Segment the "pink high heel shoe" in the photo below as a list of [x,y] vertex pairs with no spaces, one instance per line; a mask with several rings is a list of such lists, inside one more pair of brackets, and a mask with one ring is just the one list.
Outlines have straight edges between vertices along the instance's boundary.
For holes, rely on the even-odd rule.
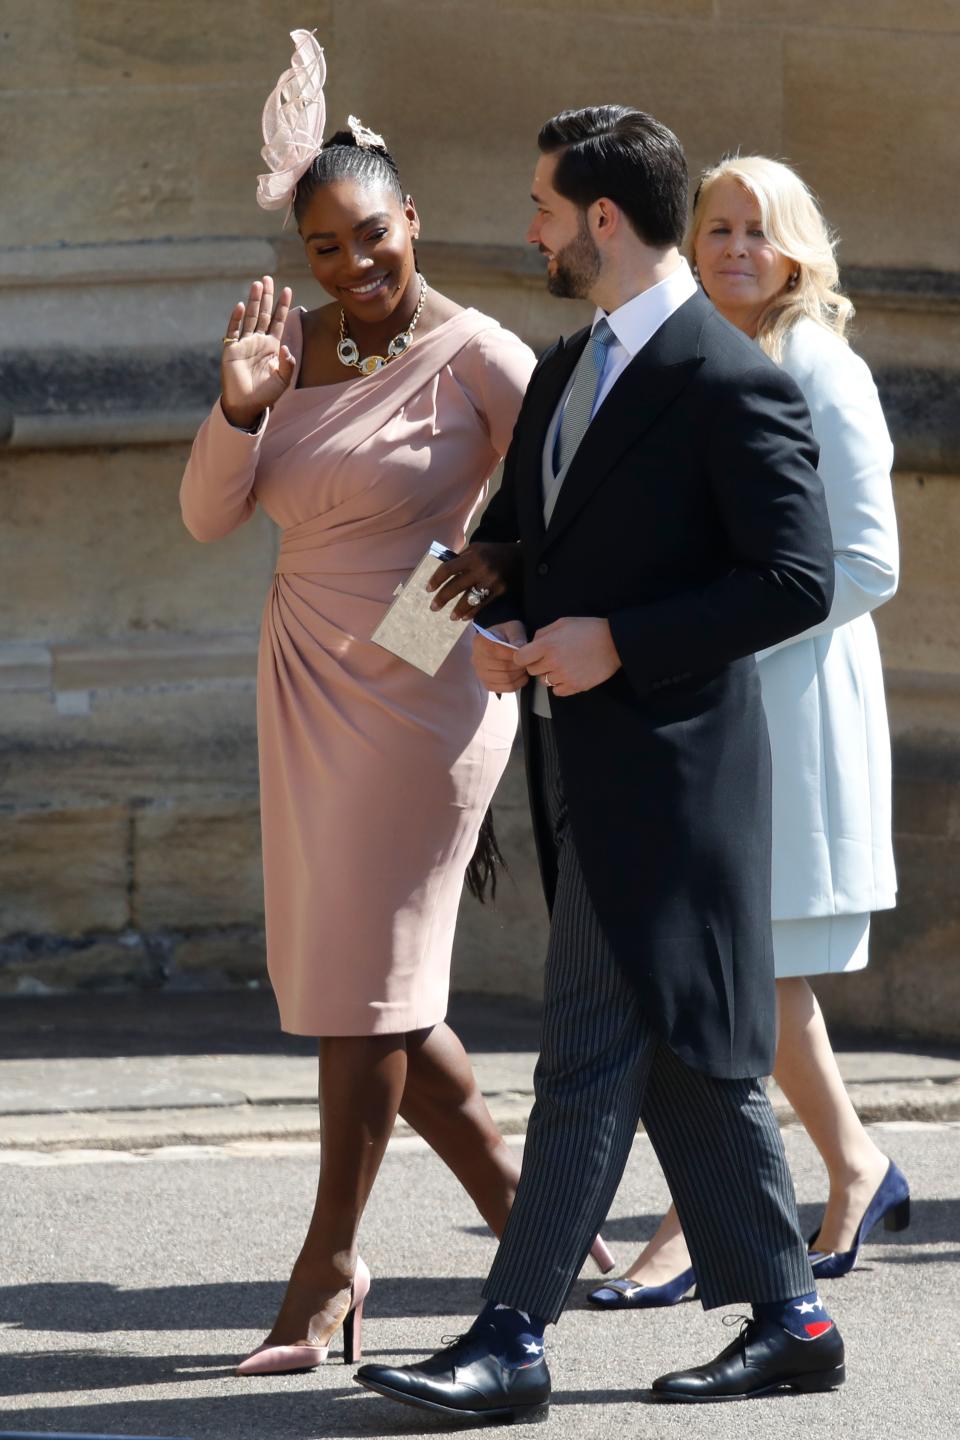
[[615,1260],[611,1252],[599,1234],[595,1240],[589,1253],[601,1274],[608,1274],[615,1266]]
[[[371,1279],[369,1271],[363,1260],[358,1257],[350,1294],[350,1306],[342,1321],[335,1324],[324,1342],[316,1345],[309,1340],[291,1345],[261,1345],[237,1366],[235,1373],[241,1376],[272,1374],[311,1369],[325,1362],[331,1340],[342,1323],[344,1342],[344,1364],[358,1363],[362,1353],[362,1319],[363,1303],[370,1289]],[[315,1322],[324,1320],[322,1311],[311,1318],[308,1330],[309,1337]]]

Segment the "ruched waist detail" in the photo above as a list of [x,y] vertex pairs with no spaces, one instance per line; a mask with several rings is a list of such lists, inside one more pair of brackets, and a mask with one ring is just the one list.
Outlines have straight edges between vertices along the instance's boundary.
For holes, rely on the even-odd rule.
[[373,538],[368,526],[325,528],[315,520],[283,530],[274,572],[279,575],[320,575],[341,579],[376,573],[392,581],[389,592],[417,566],[432,541],[438,539],[458,549],[462,541],[462,530],[452,525],[448,516],[432,517],[419,524],[407,524],[391,530],[383,529]]
[[[283,532],[274,572],[279,575],[317,575],[342,578],[370,572],[370,543],[368,537],[342,538],[333,542],[316,534],[301,534],[298,526]],[[386,563],[378,562],[376,569],[402,570],[412,568],[409,559],[409,541],[398,556],[386,556]]]
[[337,573],[337,568],[331,565],[332,557],[328,548],[299,548],[282,546],[276,560],[275,573],[279,575]]
[[392,594],[394,587],[408,575],[420,557],[412,562],[405,556],[394,566],[360,564],[354,555],[344,553],[335,547],[287,548],[282,547],[277,557],[275,571],[276,576],[306,576],[328,582],[336,589],[346,584],[353,590],[355,583],[377,576],[376,591],[387,586],[385,593]]

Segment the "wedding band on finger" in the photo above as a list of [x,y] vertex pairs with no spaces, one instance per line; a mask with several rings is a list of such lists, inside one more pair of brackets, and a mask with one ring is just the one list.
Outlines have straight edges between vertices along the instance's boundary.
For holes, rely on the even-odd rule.
[[484,586],[471,586],[467,593],[467,600],[473,606],[480,606],[489,598],[491,593],[490,589]]
[[550,678],[549,674],[545,674],[543,678],[545,684],[548,688],[552,688],[553,683]]
[[222,345],[227,345],[235,343],[239,343],[238,342],[239,337],[229,336],[224,336],[222,340]]

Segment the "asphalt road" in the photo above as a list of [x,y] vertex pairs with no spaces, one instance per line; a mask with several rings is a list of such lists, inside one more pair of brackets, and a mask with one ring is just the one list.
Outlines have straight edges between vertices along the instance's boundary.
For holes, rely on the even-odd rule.
[[[187,1147],[142,1153],[80,1152],[4,1155],[0,1161],[0,1428],[48,1434],[60,1431],[219,1440],[262,1440],[435,1435],[451,1428],[364,1392],[336,1356],[317,1373],[248,1380],[233,1377],[232,1363],[261,1340],[281,1295],[281,1281],[298,1244],[314,1185],[314,1150],[304,1144],[247,1142],[213,1149]],[[913,1185],[913,1225],[904,1235],[876,1234],[856,1272],[822,1287],[847,1341],[849,1383],[835,1395],[774,1397],[745,1404],[671,1408],[651,1402],[645,1388],[657,1373],[712,1356],[734,1333],[692,1301],[668,1311],[607,1316],[585,1309],[582,1280],[561,1325],[547,1336],[555,1391],[547,1433],[557,1438],[632,1436],[725,1440],[804,1435],[860,1440],[955,1440],[960,1431],[960,1125],[896,1122],[874,1127],[883,1147],[897,1158]],[[472,1319],[493,1243],[457,1185],[416,1139],[392,1144],[363,1225],[362,1246],[375,1277],[364,1325],[365,1359],[404,1359],[432,1350]],[[664,1187],[645,1138],[640,1136],[605,1234],[625,1266],[664,1205]],[[820,1167],[806,1137],[794,1127],[785,1132],[805,1226],[815,1227],[822,1186]]]

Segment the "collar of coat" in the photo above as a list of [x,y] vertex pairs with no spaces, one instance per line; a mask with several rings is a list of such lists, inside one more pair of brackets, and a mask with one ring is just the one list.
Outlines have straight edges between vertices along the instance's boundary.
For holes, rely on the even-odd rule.
[[568,469],[548,529],[544,532],[539,479],[547,431],[558,403],[589,337],[589,326],[564,341],[562,337],[542,359],[527,398],[525,420],[518,437],[518,474],[535,474],[538,483],[519,487],[527,508],[523,526],[524,533],[542,536],[546,547],[572,522],[579,510],[626,450],[646,431],[682,389],[702,362],[700,336],[707,317],[715,312],[709,300],[699,292],[681,305],[625,367],[594,417]]

